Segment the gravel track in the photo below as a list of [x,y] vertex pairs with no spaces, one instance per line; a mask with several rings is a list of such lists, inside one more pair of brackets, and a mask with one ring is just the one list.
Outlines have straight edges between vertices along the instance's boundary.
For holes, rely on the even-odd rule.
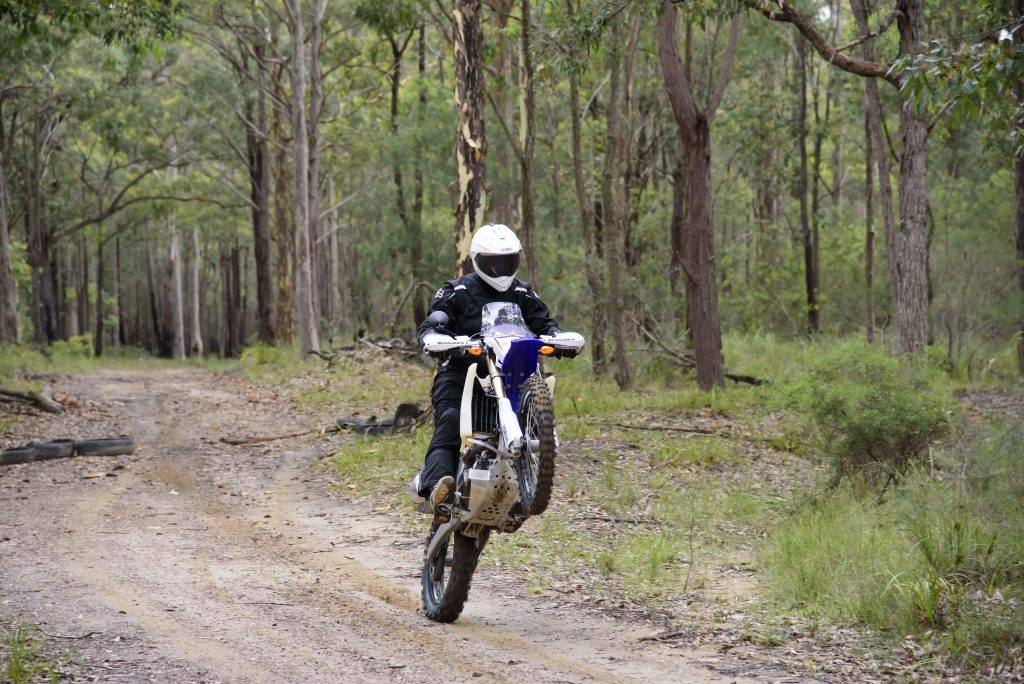
[[716,682],[783,680],[788,674],[728,661],[715,652],[638,640],[653,630],[568,610],[546,610],[480,570],[464,615],[453,625],[436,625],[423,616],[418,595],[422,540],[397,528],[386,515],[346,501],[330,488],[327,471],[318,464],[326,445],[302,438],[233,447],[217,441],[224,435],[285,433],[303,423],[285,407],[248,397],[244,383],[197,368],[164,368],[152,370],[100,372],[57,381],[57,391],[78,400],[80,408],[65,416],[22,421],[8,435],[8,443],[36,438],[133,434],[138,448],[133,456],[74,458],[0,468],[0,624],[39,624],[54,654],[68,654],[63,671],[73,681],[248,682]]

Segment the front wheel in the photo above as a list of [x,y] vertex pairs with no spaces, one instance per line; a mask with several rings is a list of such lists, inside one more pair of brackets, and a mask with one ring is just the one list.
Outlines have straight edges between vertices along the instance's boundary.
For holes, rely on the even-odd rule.
[[[445,623],[452,623],[459,617],[468,598],[471,580],[476,568],[480,553],[487,541],[489,530],[484,530],[477,539],[468,537],[459,532],[455,532],[438,552],[432,562],[425,562],[422,573],[422,595],[424,611],[429,619]],[[435,524],[431,537],[437,532]]]
[[544,512],[549,504],[553,484],[555,461],[554,423],[552,402],[548,386],[538,374],[534,374],[523,384],[520,401],[519,418],[524,437],[524,444],[517,459],[517,466],[521,505],[526,515],[538,515]]

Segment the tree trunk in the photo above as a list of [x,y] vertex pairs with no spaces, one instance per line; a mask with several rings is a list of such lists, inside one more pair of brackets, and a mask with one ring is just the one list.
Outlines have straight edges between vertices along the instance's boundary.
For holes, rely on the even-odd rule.
[[294,219],[295,239],[295,301],[301,358],[305,359],[311,352],[319,351],[319,338],[314,307],[310,240],[311,236],[309,172],[309,155],[305,104],[306,76],[303,21],[300,0],[288,0],[292,26],[292,61],[291,65],[293,142],[295,165]]
[[244,316],[242,298],[242,276],[241,253],[237,239],[230,249],[229,264],[230,268],[229,291],[228,295],[229,303],[228,313],[229,329],[229,344],[232,357],[240,356],[245,337],[244,328]]
[[155,240],[150,237],[148,228],[146,232],[147,268],[151,316],[156,349],[159,356],[169,358],[172,354],[172,349],[164,322],[166,317],[164,311],[164,304],[161,294],[163,290],[159,271],[157,267],[155,253]]
[[48,345],[57,339],[56,305],[50,257],[50,235],[44,223],[41,170],[44,132],[49,116],[40,112],[31,128],[30,143],[26,152],[25,187],[26,232],[28,240],[28,259],[32,275],[31,318],[33,322],[36,342]]
[[[1021,295],[1021,301],[1024,301],[1024,152],[1019,151],[1014,160],[1015,196],[1015,239],[1017,258],[1018,285]],[[1017,345],[1019,374],[1024,378],[1024,320],[1022,318],[1018,333]],[[1015,93],[1018,105],[1018,112],[1024,108],[1024,78],[1016,84]],[[1015,20],[1024,17],[1024,0],[1015,0],[1013,7]],[[1024,137],[1024,122],[1019,115],[1015,120],[1018,136]]]
[[89,333],[88,287],[89,281],[89,266],[88,251],[84,235],[80,235],[77,244],[79,263],[76,297],[76,304],[78,312],[78,335],[85,335]]
[[[606,302],[604,294],[604,281],[599,257],[596,253],[595,241],[593,233],[595,218],[594,206],[587,189],[583,165],[582,140],[582,115],[579,98],[578,77],[574,71],[569,72],[570,93],[573,177],[580,214],[580,228],[584,252],[584,266],[586,278],[591,297],[591,331],[590,340],[592,367],[595,374],[599,376],[605,373],[607,364],[605,350],[606,320],[605,316]],[[573,54],[574,59],[582,60],[583,56],[578,48],[574,45]],[[573,16],[574,12],[571,0],[566,0],[569,17]]]
[[[608,305],[615,348],[614,356],[616,365],[615,380],[620,389],[629,388],[633,382],[633,375],[627,352],[622,274],[625,263],[625,234],[628,217],[628,200],[626,188],[626,178],[629,147],[628,114],[626,110],[626,90],[628,86],[622,79],[623,68],[620,57],[615,50],[608,58],[610,77],[608,102],[606,147],[602,183],[602,201],[605,219],[606,256],[609,281],[609,300]],[[617,43],[622,32],[616,28],[613,38]]]
[[[413,222],[416,231],[410,238],[411,269],[414,281],[419,282],[424,280],[422,263],[423,243],[424,174],[423,169],[423,146],[417,145],[414,152],[415,166],[414,175]],[[418,79],[419,103],[416,115],[417,123],[420,128],[424,125],[427,109],[426,58],[427,46],[425,25],[421,24],[419,28],[418,53]],[[412,293],[414,322],[417,325],[427,317],[427,303],[418,290]]]
[[[928,333],[927,222],[926,146],[928,135],[927,112],[917,108],[913,97],[904,97],[901,102],[900,119],[900,133],[901,141],[899,206],[900,210],[900,228],[896,243],[895,259],[890,254],[890,261],[895,261],[896,318],[899,331],[899,348],[902,353],[920,354],[927,343]],[[900,53],[906,55],[920,52],[924,45],[925,37],[924,0],[902,0],[903,11],[897,19],[900,33]]]
[[190,354],[195,357],[202,357],[204,350],[202,332],[200,303],[201,299],[200,278],[200,263],[202,258],[200,249],[199,232],[197,226],[193,226],[191,243],[192,255],[190,277],[191,275],[191,304],[190,308],[191,318],[191,335]]
[[0,345],[19,342],[19,336],[17,310],[17,288],[14,280],[10,247],[9,228],[9,197],[7,181],[3,165],[0,162]]
[[456,86],[455,97],[457,132],[455,153],[458,176],[458,198],[455,209],[455,273],[461,274],[471,271],[470,244],[475,230],[483,224],[486,207],[485,165],[486,143],[484,119],[485,111],[485,96],[483,74],[483,34],[481,22],[481,0],[454,0],[454,55]]
[[[294,257],[292,252],[295,236],[289,213],[289,171],[285,122],[288,116],[283,80],[283,65],[279,64],[275,68],[273,83],[272,110],[272,132],[276,143],[274,161],[274,202],[277,256],[276,267],[276,285],[277,295],[275,315],[276,337],[279,343],[290,344],[294,333],[293,308],[295,304],[293,295]],[[277,42],[276,22],[271,24],[271,43],[276,46]]]
[[112,297],[114,306],[113,313],[114,323],[112,333],[112,348],[119,349],[123,340],[123,318],[121,288],[121,261],[120,238],[116,236],[115,240],[114,261],[114,270],[112,280]]
[[721,335],[717,304],[717,289],[714,242],[713,199],[711,180],[711,123],[729,80],[738,37],[739,15],[734,16],[730,26],[729,44],[705,110],[698,109],[689,80],[683,71],[678,51],[676,8],[669,0],[663,0],[657,30],[659,58],[664,76],[666,90],[685,155],[687,226],[682,264],[687,286],[687,305],[688,319],[693,337],[698,386],[704,391],[724,384],[724,371],[721,352]]
[[521,181],[520,211],[520,233],[525,254],[526,276],[536,290],[539,284],[538,258],[536,240],[536,232],[534,174],[533,164],[535,143],[535,92],[534,71],[530,45],[531,31],[530,0],[521,0],[520,55],[519,73],[520,101],[519,145],[519,161]]
[[96,290],[95,317],[94,354],[98,357],[102,355],[104,348],[104,332],[105,326],[103,304],[103,286],[104,268],[102,226],[97,226],[96,239]]
[[874,241],[875,237],[873,218],[873,174],[872,165],[874,164],[871,120],[869,111],[866,106],[864,127],[865,133],[865,282],[865,329],[866,339],[869,344],[873,344],[875,336],[875,321],[873,291],[874,271]]
[[805,40],[797,35],[797,46],[800,92],[797,120],[800,166],[797,193],[799,197],[802,244],[803,248],[807,318],[808,322],[808,331],[813,334],[819,331],[820,325],[818,314],[817,294],[818,290],[814,250],[808,205],[809,181],[808,177],[807,124],[806,118],[807,102],[807,65]]
[[[176,214],[172,211],[168,219],[168,226],[171,239],[169,257],[172,275],[172,302],[171,300],[174,353],[175,358],[181,359],[185,358],[184,309],[183,283],[181,259],[180,235],[178,230]],[[168,171],[172,184],[177,175],[177,167],[173,164]],[[176,156],[176,150],[172,144],[172,154]]]
[[[898,308],[896,283],[899,277],[897,270],[897,235],[893,210],[893,201],[890,177],[891,173],[889,154],[883,132],[881,102],[877,79],[867,78],[865,84],[865,113],[868,130],[868,142],[876,167],[878,180],[880,207],[888,261],[891,286],[891,306],[894,317]],[[851,6],[861,34],[869,33],[868,12],[863,0],[852,0]],[[865,60],[873,61],[877,55],[873,41],[865,41],[861,47]]]
[[689,180],[688,197],[688,226],[686,243],[684,249],[684,271],[687,277],[687,311],[694,347],[698,386],[705,391],[724,384],[724,373],[720,327],[717,305],[717,286],[714,242],[713,203],[711,179],[711,136],[709,123],[702,121],[698,123],[695,137],[687,152],[687,163]]
[[[1018,274],[1018,285],[1024,300],[1024,155],[1018,155],[1015,160],[1015,239],[1018,262],[1017,266]],[[1024,321],[1022,321],[1018,335],[1018,362],[1020,374],[1024,377]],[[1024,104],[1024,83],[1018,89],[1020,100]]]
[[254,241],[254,252],[256,273],[257,325],[259,340],[265,344],[273,344],[275,340],[273,321],[273,301],[270,250],[269,208],[270,186],[270,164],[267,138],[266,67],[264,56],[265,47],[261,40],[254,45],[256,81],[255,115],[248,119],[255,122],[256,128],[246,125],[246,137],[250,179]]
[[[321,66],[322,39],[327,0],[312,0],[312,20],[310,30],[309,97],[309,114],[307,121],[309,140],[307,151],[309,158],[308,168],[309,178],[308,184],[309,204],[307,212],[309,225],[308,238],[310,257],[310,286],[313,310],[313,326],[319,329],[322,318],[322,295],[323,269],[320,210],[320,131],[319,127],[324,103],[323,82],[323,72]],[[315,348],[319,351],[319,341]]]

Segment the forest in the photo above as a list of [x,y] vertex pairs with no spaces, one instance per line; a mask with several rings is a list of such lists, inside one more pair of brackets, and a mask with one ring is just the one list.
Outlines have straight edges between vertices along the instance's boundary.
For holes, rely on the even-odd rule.
[[[470,270],[469,239],[482,224],[507,224],[524,245],[519,274],[543,298],[564,330],[579,331],[588,341],[581,359],[551,362],[560,379],[553,402],[561,443],[553,508],[535,528],[487,551],[481,573],[507,573],[520,594],[665,628],[650,640],[782,658],[789,672],[829,681],[969,679],[1018,682],[1024,663],[1024,64],[1024,0],[0,0],[0,436],[6,445],[84,430],[187,420],[141,450],[152,481],[199,500],[227,496],[237,477],[268,497],[251,530],[293,505],[290,486],[221,458],[229,443],[253,465],[284,442],[225,442],[225,424],[289,440],[342,416],[388,415],[399,402],[427,402],[431,371],[414,338],[440,285]],[[323,509],[371,502],[377,518],[413,515],[393,499],[422,462],[430,427],[373,441],[335,435],[329,462],[337,489]],[[0,493],[43,490],[40,481],[0,470]],[[405,562],[393,547],[358,546],[337,550]],[[169,470],[181,460],[204,474],[191,484]],[[222,521],[202,519],[223,538],[249,538]],[[93,468],[67,481],[129,477]],[[507,654],[509,680],[532,650]],[[0,629],[26,615],[0,606]],[[211,681],[226,675],[211,644]],[[681,681],[652,667],[648,681]],[[309,473],[288,460],[293,481]],[[236,648],[252,631],[239,622]],[[42,415],[57,400],[68,413]]]
[[722,383],[721,334],[857,335],[909,354],[933,345],[951,366],[971,373],[995,359],[1005,374],[1024,367],[1021,336],[1024,245],[1022,213],[1020,8],[1012,3],[844,3],[468,2],[215,2],[163,0],[101,4],[26,1],[0,7],[4,67],[0,95],[1,340],[46,345],[74,338],[100,354],[131,346],[163,356],[238,355],[247,344],[298,344],[302,353],[343,345],[358,335],[410,337],[436,287],[464,265],[467,236],[483,222],[504,222],[520,232],[525,249],[523,276],[548,300],[556,314],[589,336],[595,373],[612,368],[622,387],[633,382],[627,348],[666,346],[696,360],[700,387]]

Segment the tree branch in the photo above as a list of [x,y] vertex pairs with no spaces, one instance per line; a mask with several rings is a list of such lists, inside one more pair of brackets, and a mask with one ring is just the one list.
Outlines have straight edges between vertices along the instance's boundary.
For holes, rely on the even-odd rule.
[[803,36],[827,62],[845,71],[867,77],[880,78],[898,87],[899,80],[888,65],[847,56],[830,46],[817,31],[811,21],[797,12],[787,0],[773,0],[779,10],[764,8],[758,0],[744,0],[746,5],[754,9],[770,20],[793,24]]
[[665,87],[674,117],[681,130],[692,131],[698,116],[698,109],[692,93],[692,88],[682,68],[678,50],[677,13],[675,6],[667,0],[662,0],[663,11],[657,22],[658,53],[664,75]]
[[708,101],[706,113],[708,120],[713,119],[730,79],[737,46],[740,21],[740,13],[732,16],[726,52],[712,93]]

